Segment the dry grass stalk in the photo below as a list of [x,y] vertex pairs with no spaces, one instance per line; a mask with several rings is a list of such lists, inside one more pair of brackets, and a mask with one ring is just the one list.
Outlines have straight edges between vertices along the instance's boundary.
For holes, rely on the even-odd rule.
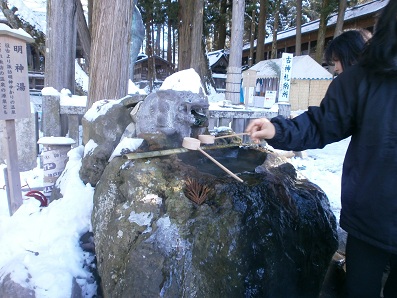
[[197,180],[191,178],[187,178],[186,183],[185,194],[187,198],[188,198],[197,204],[200,205],[206,200],[210,189],[209,187],[205,185],[201,185],[201,184],[197,182]]

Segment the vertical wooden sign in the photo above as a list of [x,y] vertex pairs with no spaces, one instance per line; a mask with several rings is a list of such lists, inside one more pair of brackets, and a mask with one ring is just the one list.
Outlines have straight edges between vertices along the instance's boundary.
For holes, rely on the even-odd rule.
[[291,80],[292,72],[292,68],[293,54],[286,53],[282,53],[282,62],[280,79],[279,90],[279,94],[278,101],[281,102],[289,102],[289,96]]
[[4,135],[6,139],[6,154],[8,178],[8,184],[9,211],[11,216],[22,204],[22,199],[20,177],[19,171],[15,127],[15,119],[26,118],[31,115],[30,106],[27,60],[26,47],[26,43],[35,41],[28,34],[21,29],[12,29],[4,24],[0,24],[0,120],[5,120],[6,124],[6,129]]

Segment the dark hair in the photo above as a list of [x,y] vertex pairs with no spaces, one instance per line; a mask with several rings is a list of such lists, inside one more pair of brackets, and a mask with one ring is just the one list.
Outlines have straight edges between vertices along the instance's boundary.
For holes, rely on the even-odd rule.
[[363,65],[370,70],[377,73],[392,73],[397,74],[397,0],[390,0],[388,4],[383,9],[379,17],[375,26],[375,31],[374,35],[363,54]]
[[341,34],[332,40],[326,49],[325,54],[325,60],[329,65],[333,65],[333,61],[339,60],[344,70],[356,63],[357,63],[368,41],[372,35],[369,30],[358,28],[356,29],[350,29],[345,31]]

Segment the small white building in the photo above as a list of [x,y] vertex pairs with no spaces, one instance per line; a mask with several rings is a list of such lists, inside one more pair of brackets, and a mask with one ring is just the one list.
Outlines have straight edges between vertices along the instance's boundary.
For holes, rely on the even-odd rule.
[[[308,55],[293,57],[292,61],[291,84],[290,86],[289,101],[291,105],[291,110],[304,110],[311,106],[318,106],[323,98],[333,77],[329,72]],[[247,98],[250,96],[265,96],[266,91],[278,91],[282,59],[280,58],[260,61],[249,69],[243,72],[243,77],[244,97]]]

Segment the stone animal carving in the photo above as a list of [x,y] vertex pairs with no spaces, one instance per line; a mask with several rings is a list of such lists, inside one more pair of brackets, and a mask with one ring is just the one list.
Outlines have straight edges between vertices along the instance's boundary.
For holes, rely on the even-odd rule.
[[189,137],[192,133],[192,128],[197,127],[208,127],[208,121],[207,117],[208,113],[208,99],[203,95],[187,91],[163,90],[159,90],[149,95],[140,105],[138,110],[132,112],[132,117],[136,123],[136,135],[145,139],[149,139],[144,135],[158,135],[168,140],[167,145],[171,147],[180,146],[184,137]]

